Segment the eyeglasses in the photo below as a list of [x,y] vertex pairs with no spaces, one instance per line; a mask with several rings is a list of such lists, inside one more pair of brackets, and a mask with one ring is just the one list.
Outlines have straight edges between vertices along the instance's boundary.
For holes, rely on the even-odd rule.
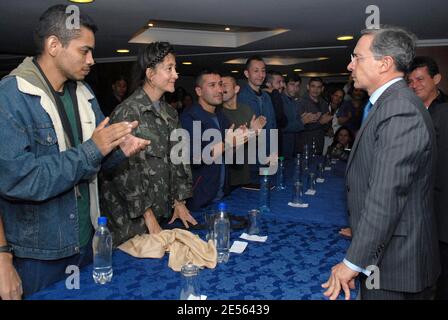
[[377,58],[379,57],[383,57],[379,55],[365,56],[358,56],[357,54],[353,53],[349,56],[351,57],[351,62],[355,62],[355,60],[357,60],[373,57]]

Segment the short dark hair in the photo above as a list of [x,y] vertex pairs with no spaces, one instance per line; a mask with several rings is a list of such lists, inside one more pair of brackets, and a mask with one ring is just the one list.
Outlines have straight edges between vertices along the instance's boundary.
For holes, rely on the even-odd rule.
[[248,70],[252,61],[260,61],[264,63],[264,61],[262,57],[257,55],[256,55],[249,57],[246,62],[245,66],[245,70]]
[[440,73],[438,65],[434,59],[428,56],[418,56],[413,59],[413,60],[410,65],[409,69],[409,73],[413,72],[414,70],[418,68],[427,67],[429,73],[432,78],[436,75]]
[[310,77],[308,84],[310,84],[312,82],[320,82],[323,86],[324,84],[324,82],[322,78],[320,77],[312,77],[311,79]]
[[288,74],[285,78],[285,84],[287,84],[289,82],[300,82],[301,84],[302,80],[302,79],[299,75],[295,74]]
[[127,83],[128,81],[124,75],[120,74],[118,76],[117,74],[114,78],[113,76],[112,83],[113,84],[115,84],[120,81],[125,81]]
[[273,70],[271,70],[266,73],[266,77],[265,82],[268,83],[272,82],[274,76],[279,76],[283,77],[283,76],[280,72]]
[[[79,36],[80,30],[67,28],[66,22],[71,13],[70,10],[66,13],[68,5],[61,5],[56,5],[49,8],[40,16],[38,25],[34,32],[34,39],[37,55],[41,55],[44,50],[46,39],[51,36],[56,36],[65,48],[71,40]],[[98,29],[96,25],[88,15],[80,11],[79,21],[80,27],[84,27],[95,33]]]
[[198,74],[196,77],[195,81],[195,85],[196,87],[200,87],[202,84],[203,77],[206,75],[215,74],[221,76],[220,72],[216,71],[218,70],[210,69],[202,69]]
[[344,98],[345,94],[345,92],[342,88],[338,87],[334,88],[334,89],[330,91],[330,96],[334,94],[338,91],[342,92]]
[[227,77],[228,78],[232,79],[232,80],[234,83],[234,85],[239,85],[238,82],[238,81],[235,76],[230,73],[224,73],[220,74],[221,76],[221,78]]

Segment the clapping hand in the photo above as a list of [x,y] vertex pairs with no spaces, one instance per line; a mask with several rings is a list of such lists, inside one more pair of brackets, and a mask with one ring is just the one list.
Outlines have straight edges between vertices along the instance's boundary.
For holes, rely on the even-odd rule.
[[125,136],[125,140],[119,145],[124,154],[128,157],[132,156],[145,149],[151,142],[147,140],[128,134],[129,135]]
[[266,117],[262,116],[256,117],[254,114],[250,122],[250,129],[255,131],[258,136],[260,130],[265,126],[267,122]]

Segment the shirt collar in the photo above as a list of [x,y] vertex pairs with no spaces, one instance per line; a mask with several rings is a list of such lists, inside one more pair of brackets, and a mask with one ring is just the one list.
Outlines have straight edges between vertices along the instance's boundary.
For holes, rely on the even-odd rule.
[[379,98],[384,92],[385,90],[393,84],[403,79],[402,77],[399,77],[389,81],[373,92],[369,99],[370,102],[373,106]]

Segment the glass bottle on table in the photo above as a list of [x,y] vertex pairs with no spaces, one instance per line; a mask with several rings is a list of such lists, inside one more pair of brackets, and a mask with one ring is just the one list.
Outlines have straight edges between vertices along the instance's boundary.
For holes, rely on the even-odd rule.
[[284,190],[286,189],[285,180],[285,168],[284,157],[280,156],[282,157],[279,157],[278,167],[277,174],[277,190]]
[[260,180],[259,202],[259,209],[261,213],[269,213],[270,211],[270,188],[269,175],[269,171],[268,169],[264,169],[263,168],[262,173]]
[[307,186],[309,191],[316,191],[316,181],[315,176],[316,176],[314,172],[310,172],[308,175],[308,184]]
[[303,194],[303,183],[300,181],[295,181],[295,183],[293,185],[292,200],[290,201],[294,204],[302,204],[304,203]]
[[299,153],[298,152],[294,169],[293,178],[293,183],[295,183],[297,181],[301,181],[302,171],[302,163],[301,154]]
[[304,146],[304,153],[303,158],[304,156],[303,167],[304,171],[308,171],[309,169],[309,163],[310,157],[309,150],[309,146],[310,145],[306,144]]
[[311,158],[314,159],[317,155],[317,148],[315,138],[312,139],[311,154]]
[[320,161],[317,165],[317,178],[321,180],[325,179],[324,178],[324,164],[321,162]]

